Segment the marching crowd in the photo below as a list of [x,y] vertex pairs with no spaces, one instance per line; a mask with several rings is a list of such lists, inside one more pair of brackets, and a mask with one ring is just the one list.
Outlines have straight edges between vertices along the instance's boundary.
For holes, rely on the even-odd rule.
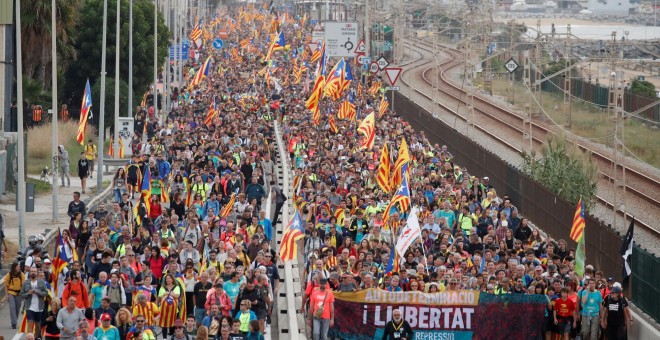
[[[333,293],[375,288],[391,291],[421,291],[430,293],[462,289],[477,290],[492,294],[542,294],[547,296],[545,338],[556,336],[598,339],[602,329],[606,339],[622,339],[632,322],[619,284],[589,265],[583,278],[574,272],[575,251],[563,240],[545,236],[525,219],[510,198],[499,194],[486,177],[476,176],[453,161],[451,150],[433,143],[389,109],[381,110],[385,95],[376,76],[355,76],[347,91],[354,99],[354,117],[335,117],[341,103],[328,97],[320,99],[321,118],[315,124],[306,105],[315,70],[308,68],[302,80],[295,80],[292,71],[308,60],[306,21],[278,16],[263,10],[244,7],[232,10],[226,25],[237,40],[221,51],[205,48],[188,76],[189,81],[199,72],[207,73],[199,85],[171,90],[172,106],[163,120],[150,106],[138,108],[132,156],[126,167],[119,169],[113,179],[113,201],[88,212],[78,192],[69,206],[70,226],[62,231],[56,254],[48,254],[37,237],[30,238],[24,261],[14,263],[6,279],[13,326],[40,339],[262,339],[279,289],[278,256],[274,242],[274,226],[289,219],[278,215],[288,198],[277,184],[273,120],[280,120],[290,159],[276,160],[290,163],[295,172],[293,201],[307,226],[299,248],[306,264],[303,309],[314,339],[325,339],[334,322]],[[382,189],[377,174],[385,144],[392,164],[404,152],[409,154],[407,179],[411,206],[417,207],[422,237],[404,254],[395,254],[393,246],[411,210],[388,204],[397,188]],[[377,113],[374,149],[364,149],[357,131],[359,121],[371,112]],[[287,44],[268,61],[262,61],[271,33],[283,31]],[[407,322],[395,312],[383,339],[402,338],[398,330]],[[209,57],[213,60],[204,72],[201,61]],[[267,217],[267,205],[275,206],[274,213]],[[409,324],[403,338],[413,338]],[[212,30],[225,24],[208,23]],[[62,269],[61,258],[70,261]]]

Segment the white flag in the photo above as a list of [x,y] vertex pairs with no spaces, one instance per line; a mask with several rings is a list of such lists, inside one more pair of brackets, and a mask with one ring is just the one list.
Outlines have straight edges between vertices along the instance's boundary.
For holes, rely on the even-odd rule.
[[408,249],[416,240],[421,235],[421,231],[417,215],[418,211],[418,207],[414,207],[410,211],[406,226],[403,229],[395,246],[397,251],[399,255],[403,257]]

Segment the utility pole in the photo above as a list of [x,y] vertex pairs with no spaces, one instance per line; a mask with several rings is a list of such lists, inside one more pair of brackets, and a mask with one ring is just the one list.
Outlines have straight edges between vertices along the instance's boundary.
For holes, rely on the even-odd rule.
[[23,73],[22,61],[21,22],[21,0],[16,0],[15,7],[16,18],[15,21],[16,42],[17,98],[17,129],[18,133],[17,150],[17,168],[18,172],[17,181],[17,198],[19,245],[19,251],[22,251],[24,246],[24,221],[26,205],[25,161],[25,142],[24,121],[23,88],[23,83],[22,79]]
[[[610,50],[610,78],[608,102],[609,109],[611,113],[611,119],[613,127],[613,160],[611,177],[613,178],[615,187],[614,191],[613,210],[613,226],[617,224],[617,210],[625,212],[626,185],[625,180],[625,175],[626,169],[625,158],[624,131],[625,119],[623,105],[624,98],[623,93],[624,92],[623,75],[619,75],[616,69],[616,64],[619,45],[616,39],[616,30],[611,35],[612,38]],[[622,187],[622,197],[618,196],[619,187]],[[626,218],[624,212],[623,222],[625,226]],[[623,169],[619,173],[619,166]]]
[[373,56],[372,52],[370,48],[371,36],[371,32],[370,9],[370,1],[372,0],[365,0],[365,14],[364,35],[365,47],[367,52],[367,56]]
[[56,21],[57,13],[56,0],[52,0],[51,3],[51,75],[52,95],[52,111],[51,126],[52,130],[51,135],[52,167],[52,222],[55,223],[58,221],[58,172],[59,168],[58,155],[58,119],[57,96],[58,91],[57,74],[57,53],[56,49],[57,41],[57,36]]
[[101,85],[99,123],[99,138],[98,149],[100,149],[99,156],[99,160],[97,166],[97,193],[99,193],[103,190],[102,187],[103,168],[104,152],[103,153],[105,138],[104,136],[105,132],[104,122],[105,114],[105,102],[106,80],[106,64],[107,30],[107,22],[108,0],[104,0],[103,19],[102,51],[101,70]]
[[563,78],[564,78],[563,101],[563,109],[565,120],[565,127],[570,129],[572,124],[571,120],[571,104],[572,84],[570,75],[571,53],[571,27],[569,23],[567,26],[567,32],[566,39],[564,42],[564,54],[565,66]]
[[130,0],[129,3],[129,56],[128,67],[129,71],[128,76],[128,98],[127,117],[133,117],[133,8],[134,0]]
[[[537,81],[542,78],[541,70],[540,68],[541,62],[542,48],[541,41],[542,37],[541,30],[541,20],[537,20],[537,35],[535,43],[534,59],[536,67],[535,66],[534,81],[534,85],[531,89],[538,95],[539,107],[539,113],[543,112],[542,111],[542,84],[540,83],[536,84]],[[532,114],[530,111],[530,115]]]
[[[120,94],[120,36],[121,23],[120,20],[121,12],[120,14],[121,8],[120,9],[121,2],[120,0],[116,0],[116,24],[115,59],[115,76],[114,83],[115,81],[114,115],[115,122],[114,123],[114,158],[119,160],[120,138],[119,131],[121,127],[119,120],[120,112],[120,104],[119,100]],[[103,144],[99,145],[102,154],[103,151]]]
[[[515,21],[511,19],[510,24],[510,37],[509,54],[510,58],[514,58],[514,35]],[[510,78],[511,100],[511,104],[515,106],[515,90],[514,86],[515,72],[510,72],[509,76]]]
[[[153,96],[154,117],[158,117],[158,88],[157,90],[158,84],[158,55],[157,51],[158,35],[158,20],[157,22],[158,14],[158,0],[153,0],[155,1],[154,16],[154,41],[153,50],[154,58],[153,63],[154,73]],[[147,137],[145,136],[142,138],[144,139]]]
[[[165,0],[165,22],[171,35],[168,38],[168,54],[165,59],[165,72],[163,84],[164,91],[163,96],[164,104],[163,108],[163,112],[168,112],[169,106],[169,96],[166,94],[169,93],[170,83],[170,67],[172,60],[169,55],[169,46],[172,46],[171,42],[173,41],[176,36],[176,30],[172,29],[171,11],[170,4],[170,0]],[[175,47],[174,56],[175,61],[178,47]]]

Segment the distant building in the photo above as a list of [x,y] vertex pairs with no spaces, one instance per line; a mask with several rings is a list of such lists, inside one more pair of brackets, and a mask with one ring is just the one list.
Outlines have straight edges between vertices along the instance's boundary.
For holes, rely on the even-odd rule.
[[589,0],[586,4],[582,2],[584,8],[589,10],[595,15],[627,16],[627,15],[631,14],[632,10],[638,6],[637,1],[625,0]]

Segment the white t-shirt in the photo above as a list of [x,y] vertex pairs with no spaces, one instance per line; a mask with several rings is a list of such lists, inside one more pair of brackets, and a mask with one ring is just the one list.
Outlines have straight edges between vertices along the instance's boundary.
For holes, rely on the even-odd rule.
[[[43,310],[40,310],[39,305],[39,298],[38,294],[34,293],[33,292],[33,297],[31,300],[30,307],[29,305],[29,310],[35,312],[40,312]],[[38,280],[32,281],[31,279],[30,283],[31,285],[31,289],[36,292],[38,288]]]

